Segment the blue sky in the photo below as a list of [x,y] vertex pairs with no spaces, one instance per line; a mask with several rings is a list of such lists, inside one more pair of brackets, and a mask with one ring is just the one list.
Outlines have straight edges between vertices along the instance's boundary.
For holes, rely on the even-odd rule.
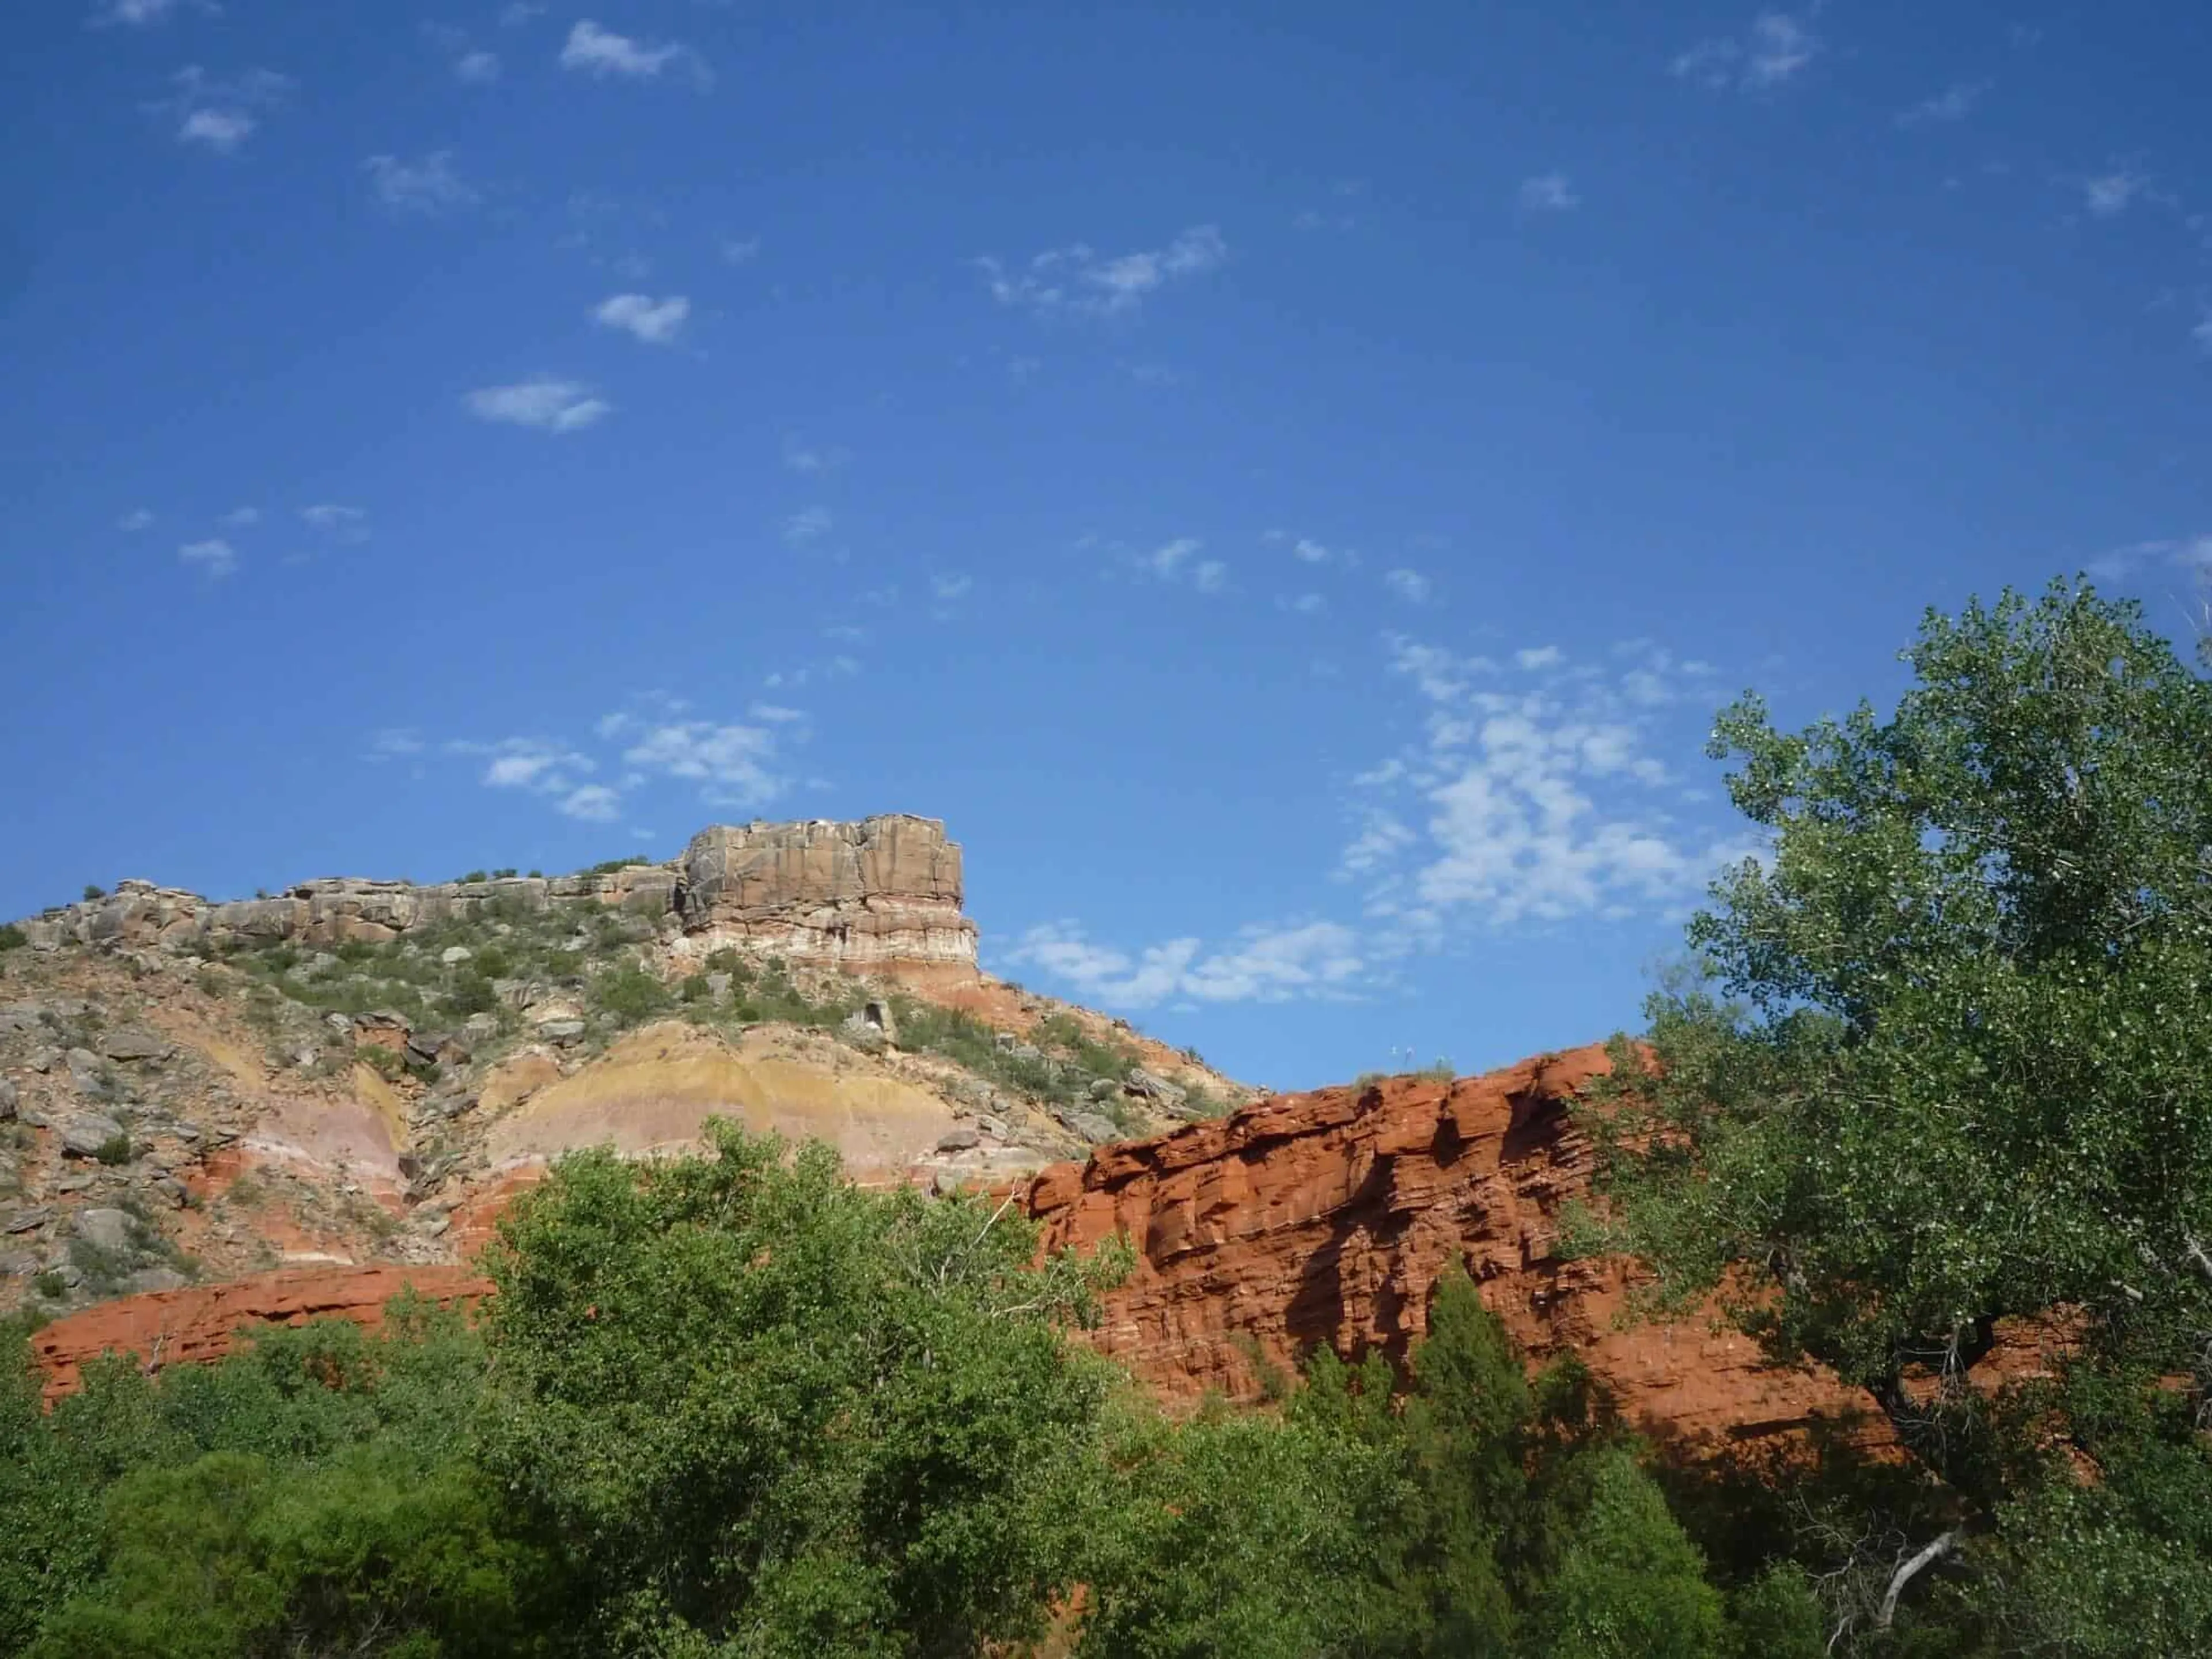
[[1115,1010],[1254,1080],[1305,1085],[1416,1055],[1487,1066],[1626,1024],[1714,861],[1743,844],[1699,747],[1716,705],[1754,685],[1792,722],[1891,692],[1920,608],[2094,567],[2177,629],[2211,552],[2212,130],[2201,115],[2212,14],[2169,4],[1352,6],[884,7],[621,0],[528,7],[34,0],[0,66],[0,548],[10,593],[0,635],[0,913],[134,874],[227,895],[326,872],[444,878],[476,866],[570,867],[633,849],[668,857],[707,822],[906,811],[943,817],[968,850],[969,899],[992,969]]

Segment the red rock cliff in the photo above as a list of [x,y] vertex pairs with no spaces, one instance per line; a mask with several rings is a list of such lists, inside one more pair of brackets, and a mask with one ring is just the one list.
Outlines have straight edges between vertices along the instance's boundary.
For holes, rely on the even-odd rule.
[[1449,1261],[1463,1259],[1491,1308],[1534,1355],[1574,1350],[1615,1390],[1632,1421],[1670,1437],[1714,1446],[1804,1427],[1815,1417],[1872,1413],[1871,1399],[1819,1372],[1765,1369],[1748,1339],[1711,1328],[1711,1321],[1615,1328],[1627,1284],[1621,1263],[1560,1260],[1555,1248],[1560,1205],[1588,1186],[1589,1147],[1569,1123],[1569,1098],[1608,1065],[1603,1048],[1592,1046],[1454,1083],[1405,1079],[1276,1098],[1164,1136],[1099,1148],[1086,1165],[1058,1164],[1036,1176],[1026,1196],[1051,1245],[1089,1248],[1125,1232],[1139,1254],[1132,1279],[1111,1296],[1097,1344],[1172,1400],[1190,1401],[1209,1388],[1250,1398],[1259,1381],[1239,1342],[1248,1338],[1279,1364],[1323,1342],[1348,1355],[1378,1346],[1396,1358],[1424,1330],[1431,1289]]

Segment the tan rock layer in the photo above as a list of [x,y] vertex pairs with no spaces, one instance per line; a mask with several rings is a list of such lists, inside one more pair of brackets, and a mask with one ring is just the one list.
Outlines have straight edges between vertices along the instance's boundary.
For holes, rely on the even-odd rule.
[[890,814],[849,823],[820,821],[711,827],[694,837],[678,860],[597,873],[425,884],[337,878],[303,882],[275,896],[222,903],[141,880],[123,881],[113,894],[33,918],[22,925],[33,947],[51,949],[68,943],[190,949],[206,939],[253,946],[295,940],[311,946],[398,939],[412,929],[502,904],[535,912],[566,906],[621,907],[661,921],[682,957],[696,959],[724,945],[853,972],[889,972],[936,985],[962,984],[977,976],[977,929],[962,910],[962,852],[937,820]]
[[1324,1343],[1348,1356],[1378,1348],[1396,1358],[1424,1331],[1431,1288],[1449,1261],[1464,1261],[1488,1305],[1534,1356],[1574,1351],[1614,1390],[1630,1419],[1665,1436],[1714,1446],[1808,1428],[1814,1419],[1868,1417],[1872,1400],[1824,1372],[1767,1368],[1750,1340],[1705,1321],[1620,1328],[1628,1274],[1617,1261],[1562,1261],[1556,1244],[1561,1204],[1588,1189],[1589,1148],[1568,1118],[1572,1094],[1609,1066],[1603,1049],[1592,1046],[1449,1084],[1406,1079],[1279,1098],[1155,1139],[1101,1147],[1086,1165],[1062,1164],[1040,1173],[1026,1196],[1052,1247],[1091,1248],[1121,1232],[1139,1253],[1133,1277],[1109,1297],[1097,1344],[1171,1399],[1191,1402],[1208,1389],[1249,1399],[1261,1388],[1249,1344],[1284,1367]]

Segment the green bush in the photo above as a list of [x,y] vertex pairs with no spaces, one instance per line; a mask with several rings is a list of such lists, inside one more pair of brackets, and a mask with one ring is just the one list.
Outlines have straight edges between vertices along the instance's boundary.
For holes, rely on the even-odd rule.
[[12,923],[0,924],[0,953],[21,948],[28,944],[27,935],[19,925]]
[[88,883],[83,885],[81,896],[83,902],[91,902],[103,899],[107,896],[106,890],[98,884]]
[[397,1081],[406,1072],[406,1060],[398,1052],[379,1044],[362,1042],[356,1046],[353,1057],[376,1073],[388,1082]]
[[135,1155],[135,1148],[128,1133],[119,1133],[103,1142],[95,1152],[96,1160],[104,1165],[116,1166],[129,1163]]
[[591,981],[588,993],[593,1007],[623,1027],[643,1023],[667,1011],[674,1001],[665,984],[650,973],[634,966],[625,966],[604,972]]

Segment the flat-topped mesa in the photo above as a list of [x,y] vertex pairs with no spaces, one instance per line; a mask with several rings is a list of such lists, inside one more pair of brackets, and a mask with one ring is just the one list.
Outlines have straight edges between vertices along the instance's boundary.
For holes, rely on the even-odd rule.
[[854,973],[885,969],[968,981],[977,976],[977,929],[963,911],[962,853],[938,820],[899,815],[872,817],[856,823],[823,821],[711,827],[693,836],[680,861],[684,879],[674,897],[684,933],[684,953],[698,957],[726,945],[767,951]]
[[250,947],[293,941],[321,948],[349,941],[387,943],[417,927],[495,908],[538,912],[568,905],[625,908],[655,921],[678,959],[696,960],[725,945],[819,967],[957,985],[977,978],[977,929],[962,910],[962,853],[939,820],[889,814],[852,823],[819,821],[710,827],[692,838],[682,857],[558,877],[520,876],[419,885],[405,882],[331,877],[300,883],[275,896],[223,903],[142,880],[124,880],[112,894],[48,912],[21,925],[33,948],[52,950],[67,944],[192,951],[209,942]]

